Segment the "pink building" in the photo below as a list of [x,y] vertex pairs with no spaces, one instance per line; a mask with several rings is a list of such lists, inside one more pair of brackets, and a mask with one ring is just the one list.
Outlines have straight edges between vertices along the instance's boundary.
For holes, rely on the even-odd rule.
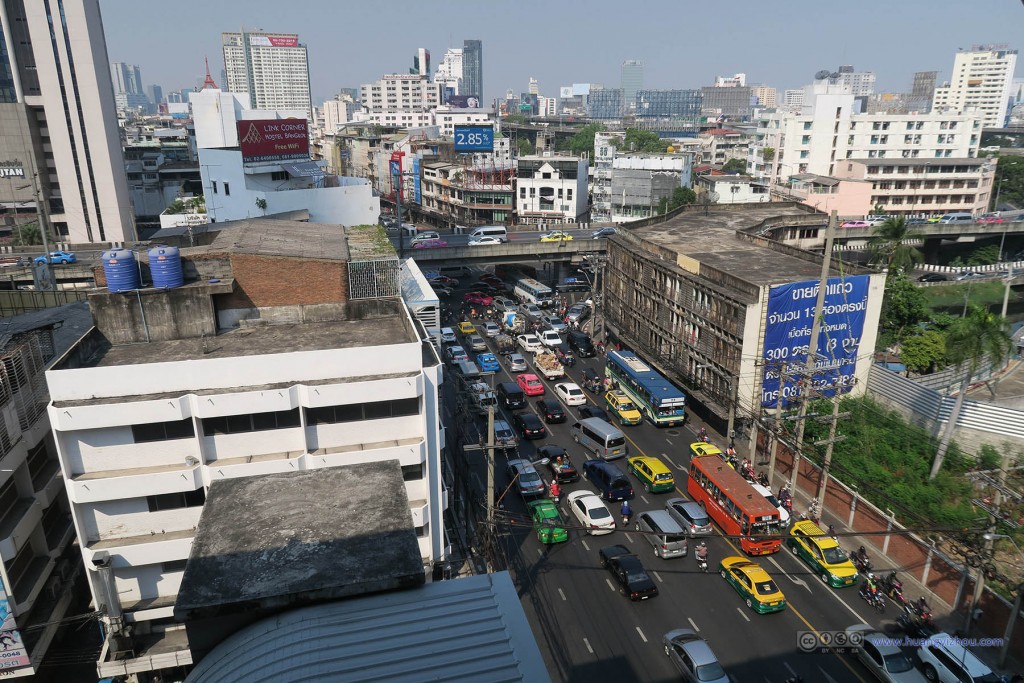
[[855,218],[867,215],[872,208],[872,182],[856,178],[841,178],[806,173],[789,176],[788,184],[777,186],[781,194],[790,200],[799,202],[827,214],[833,210],[837,211],[840,218]]

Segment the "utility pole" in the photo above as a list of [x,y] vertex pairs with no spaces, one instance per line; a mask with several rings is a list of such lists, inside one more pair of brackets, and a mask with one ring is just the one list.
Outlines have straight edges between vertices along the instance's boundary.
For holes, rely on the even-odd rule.
[[837,388],[836,392],[832,399],[833,409],[831,417],[818,417],[819,421],[830,421],[829,435],[826,440],[814,442],[816,446],[827,445],[822,471],[816,498],[820,510],[824,510],[824,502],[833,452],[834,444],[846,439],[846,436],[836,436],[838,420],[850,416],[849,412],[839,414],[840,396]]
[[[495,525],[495,445],[494,434],[495,410],[495,402],[488,404],[486,442],[477,446],[463,446],[463,452],[486,451],[487,465],[487,488],[486,497],[487,505],[485,529],[482,535],[483,539],[484,553],[488,573],[493,573],[495,569],[494,556],[497,536]],[[493,399],[494,373],[490,373],[490,386]]]
[[[795,492],[799,471],[808,403],[813,387],[812,379],[816,369],[818,342],[821,329],[821,321],[826,295],[835,230],[837,222],[837,211],[833,210],[827,223],[825,245],[820,280],[807,354],[807,358],[804,376],[805,390],[801,392],[792,472],[790,478],[790,488]],[[780,396],[782,388],[780,377]]]
[[728,411],[727,437],[731,445],[734,439],[734,427],[737,404],[738,396],[738,391],[739,375],[730,375],[730,395]]
[[1002,501],[1009,469],[1011,465],[1011,457],[1008,449],[1005,448],[998,473],[996,490],[993,496],[993,505],[990,511],[989,527],[984,537],[984,543],[981,554],[982,560],[977,569],[977,576],[972,600],[966,615],[963,631],[964,637],[969,636],[975,611],[979,608],[980,601],[984,593],[985,581],[985,564],[993,555],[993,548]]

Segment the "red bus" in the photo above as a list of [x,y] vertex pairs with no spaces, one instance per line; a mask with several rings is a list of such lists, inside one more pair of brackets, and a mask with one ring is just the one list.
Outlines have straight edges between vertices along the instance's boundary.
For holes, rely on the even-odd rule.
[[778,510],[750,486],[748,482],[717,455],[691,456],[687,492],[696,502],[701,503],[709,515],[728,536],[740,537],[740,546],[745,553],[752,555],[763,555],[779,552],[781,545],[780,516]]

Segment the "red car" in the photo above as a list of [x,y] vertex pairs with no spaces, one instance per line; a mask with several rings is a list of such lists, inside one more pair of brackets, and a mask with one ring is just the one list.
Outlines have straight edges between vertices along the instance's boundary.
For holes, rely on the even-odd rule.
[[478,291],[468,292],[464,297],[464,301],[485,306],[490,306],[493,302],[493,297]]
[[539,396],[545,394],[545,387],[543,383],[536,374],[528,374],[519,375],[516,380],[519,386],[527,396]]
[[1002,217],[994,215],[985,215],[977,218],[977,223],[987,224],[988,223],[1001,223],[1005,221]]
[[413,249],[439,248],[443,247],[447,247],[447,242],[440,239],[431,239],[413,243]]

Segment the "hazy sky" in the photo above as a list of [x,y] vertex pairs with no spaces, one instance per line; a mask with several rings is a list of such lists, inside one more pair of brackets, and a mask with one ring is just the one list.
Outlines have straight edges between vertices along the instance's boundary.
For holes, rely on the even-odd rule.
[[223,63],[219,33],[244,28],[296,33],[309,50],[311,88],[315,105],[340,89],[378,80],[383,73],[406,73],[418,46],[429,49],[434,69],[448,47],[461,47],[464,39],[483,40],[485,102],[512,90],[526,93],[530,76],[538,79],[542,96],[558,96],[558,86],[590,82],[618,88],[621,61],[640,58],[644,65],[645,86],[653,88],[690,88],[713,84],[715,76],[746,72],[749,83],[764,83],[783,90],[808,84],[816,71],[845,64],[877,74],[876,91],[909,91],[913,71],[939,70],[939,80],[948,79],[956,50],[980,43],[1003,43],[1016,50],[1024,24],[1024,7],[1020,0],[735,0],[728,2],[702,2],[698,0],[518,0],[500,3],[494,0],[359,0],[179,0],[171,4],[129,0],[100,0],[110,60],[139,64],[145,84],[159,84],[166,91],[202,83],[204,55],[218,84]]

